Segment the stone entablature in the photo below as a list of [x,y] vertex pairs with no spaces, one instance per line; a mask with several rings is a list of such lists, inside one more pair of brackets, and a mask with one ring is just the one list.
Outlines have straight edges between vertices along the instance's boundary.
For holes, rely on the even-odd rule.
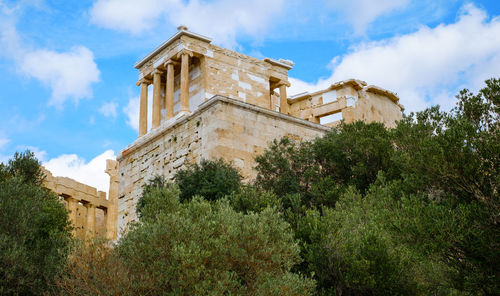
[[117,238],[117,219],[118,197],[117,193],[118,187],[118,162],[111,160],[107,160],[107,165],[106,172],[110,177],[109,199],[105,192],[99,191],[95,188],[66,177],[54,177],[51,172],[43,168],[45,176],[43,185],[50,190],[56,193],[64,203],[69,212],[69,217],[73,227],[74,227],[73,234],[77,237],[82,239],[97,236],[101,236],[113,240]]
[[255,175],[253,168],[255,164],[254,158],[265,150],[272,140],[286,136],[299,140],[309,140],[322,135],[331,128],[325,126],[233,99],[221,96],[216,96],[200,105],[193,113],[180,115],[172,120],[164,123],[158,128],[139,138],[117,155],[117,160],[119,164],[119,173],[118,232],[123,231],[128,223],[137,219],[135,210],[138,199],[142,191],[142,185],[156,175],[162,175],[171,180],[177,170],[202,159],[213,159],[224,158],[238,168],[245,179],[252,179]]

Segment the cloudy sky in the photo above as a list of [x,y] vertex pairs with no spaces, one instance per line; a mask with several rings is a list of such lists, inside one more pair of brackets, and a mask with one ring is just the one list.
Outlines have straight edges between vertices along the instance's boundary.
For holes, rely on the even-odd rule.
[[289,73],[292,84],[289,94],[325,88],[333,82],[350,78],[358,78],[398,93],[407,112],[420,110],[438,104],[447,110],[454,105],[454,96],[461,88],[480,89],[485,78],[500,77],[500,1],[426,0],[174,0],[88,0],[71,1],[50,0],[0,0],[0,161],[5,161],[16,151],[31,149],[55,175],[69,176],[107,191],[108,178],[103,172],[106,160],[137,138],[137,118],[139,89],[135,85],[138,73],[133,64],[175,33],[177,25],[184,24],[192,31],[214,38],[212,42],[259,58],[269,57],[293,60],[296,65]]

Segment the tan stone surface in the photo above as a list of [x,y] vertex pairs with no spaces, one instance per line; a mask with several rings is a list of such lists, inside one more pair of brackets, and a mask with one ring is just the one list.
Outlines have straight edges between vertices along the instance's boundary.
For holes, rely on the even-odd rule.
[[[332,85],[328,88],[311,94],[306,93],[288,99],[290,107],[289,111],[291,115],[314,122],[320,122],[322,117],[328,116],[334,114],[341,114],[340,118],[344,120],[348,123],[360,120],[367,122],[379,122],[383,123],[388,127],[394,127],[397,121],[402,119],[402,106],[398,103],[399,99],[396,94],[378,87],[366,84],[366,82],[352,79],[344,81],[338,82]],[[330,122],[326,125],[333,126],[339,122]]]
[[173,63],[168,63],[167,66],[166,88],[166,121],[174,116],[174,67]]
[[179,117],[163,124],[157,129],[140,138],[118,154],[119,169],[118,232],[122,231],[128,223],[137,219],[135,208],[144,184],[158,173],[171,180],[177,170],[202,159],[212,159],[223,158],[232,162],[238,168],[246,179],[252,178],[255,174],[252,169],[255,164],[254,157],[262,152],[273,139],[282,137],[286,135],[298,139],[311,139],[325,133],[329,128],[263,108],[220,96],[216,96],[202,105],[192,114]]
[[155,128],[159,126],[161,121],[161,98],[162,82],[161,80],[162,72],[158,70],[154,72],[153,77],[153,103],[152,124],[152,128]]
[[141,136],[147,133],[147,127],[148,101],[148,86],[147,82],[143,81],[141,82],[140,83],[141,90],[140,97],[140,101],[139,122],[139,136]]

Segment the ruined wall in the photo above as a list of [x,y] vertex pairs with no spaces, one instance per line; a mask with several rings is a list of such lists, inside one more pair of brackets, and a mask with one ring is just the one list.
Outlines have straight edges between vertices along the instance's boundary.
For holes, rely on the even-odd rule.
[[252,169],[255,165],[254,157],[262,152],[273,139],[289,136],[295,139],[311,139],[325,133],[329,128],[263,108],[220,96],[216,96],[203,104],[196,111],[189,115],[185,115],[169,125],[163,125],[137,140],[118,154],[120,185],[119,183],[118,220],[119,233],[123,230],[128,223],[137,219],[135,208],[142,189],[142,185],[155,175],[160,174],[168,178],[172,178],[176,171],[190,163],[196,162],[202,159],[211,159],[224,158],[238,167],[245,178],[253,178],[255,174]]
[[361,120],[367,122],[379,122],[388,127],[396,127],[396,121],[401,120],[403,116],[402,107],[387,97],[387,96],[371,92],[363,91],[360,92],[359,99],[355,102],[355,106],[350,110],[349,109],[350,114],[346,115],[346,122],[352,122],[357,120]]
[[[95,188],[82,183],[67,177],[54,177],[50,171],[42,168],[45,175],[44,186],[58,195],[60,199],[65,205],[69,212],[69,218],[74,229],[73,234],[78,238],[82,239],[97,236],[105,237],[112,240],[116,238],[116,216],[118,197],[115,190],[110,187],[110,194],[108,199],[105,192],[99,191]],[[117,177],[117,162],[112,160],[107,160],[107,172],[112,180],[109,185],[116,187]]]
[[329,119],[328,126],[335,126],[342,119],[347,123],[353,122],[359,120],[367,122],[380,122],[384,124],[388,127],[394,127],[397,121],[402,119],[402,106],[398,103],[399,99],[394,93],[375,86],[368,86],[365,82],[352,79],[350,80],[338,82],[327,89],[310,94],[305,94],[297,96],[288,100],[290,105],[290,115],[294,116],[314,122],[325,124],[322,119]]

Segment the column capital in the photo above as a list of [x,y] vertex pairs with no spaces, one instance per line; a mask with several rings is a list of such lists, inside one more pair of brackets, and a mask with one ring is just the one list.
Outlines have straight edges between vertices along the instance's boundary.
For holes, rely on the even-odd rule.
[[155,68],[152,73],[152,75],[159,74],[161,75],[165,73],[164,71],[157,68]]
[[137,86],[139,86],[144,83],[150,85],[148,84],[152,84],[152,81],[151,80],[146,78],[143,78],[139,80],[136,83]]
[[289,87],[291,86],[290,82],[286,81],[279,81],[276,85],[276,87],[279,87],[284,86]]
[[193,57],[193,52],[186,49],[182,49],[178,54],[177,52],[176,59],[180,59],[183,55],[188,55],[189,57]]
[[165,67],[166,67],[171,64],[175,66],[181,64],[177,61],[175,61],[171,59],[167,61],[162,65]]
[[81,201],[71,196],[64,196],[64,200],[68,201],[69,202],[74,202],[79,203],[77,202]]

